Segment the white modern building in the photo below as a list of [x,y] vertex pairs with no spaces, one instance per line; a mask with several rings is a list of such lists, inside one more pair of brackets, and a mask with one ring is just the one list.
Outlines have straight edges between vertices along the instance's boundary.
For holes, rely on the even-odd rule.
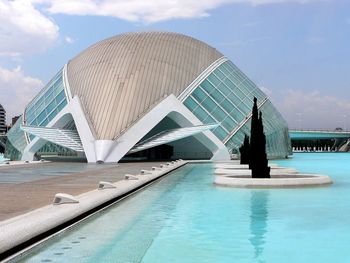
[[99,42],[82,52],[66,64],[31,102],[25,108],[21,117],[8,133],[7,155],[13,159],[31,160],[38,157],[44,152],[70,153],[85,157],[88,162],[117,162],[125,156],[150,156],[148,151],[160,145],[171,146],[171,158],[186,158],[229,159],[232,152],[236,152],[243,140],[245,134],[249,134],[251,111],[254,96],[258,98],[259,108],[265,115],[264,123],[269,157],[284,157],[290,154],[290,143],[287,124],[263,92],[226,57],[215,49],[200,41],[181,34],[161,32],[124,33]]

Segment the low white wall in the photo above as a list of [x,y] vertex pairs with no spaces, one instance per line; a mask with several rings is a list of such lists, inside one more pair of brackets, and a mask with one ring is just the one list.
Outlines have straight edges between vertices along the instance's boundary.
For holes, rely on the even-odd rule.
[[[119,197],[160,177],[188,163],[184,161],[179,161],[172,165],[156,170],[151,173],[141,175],[139,174],[135,176],[139,179],[137,180],[122,180],[114,183],[116,188],[100,190],[94,190],[74,197],[79,201],[79,203],[55,205],[49,205],[19,216],[0,222],[0,254],[29,240],[85,213],[109,201]],[[96,189],[98,186],[96,183]]]

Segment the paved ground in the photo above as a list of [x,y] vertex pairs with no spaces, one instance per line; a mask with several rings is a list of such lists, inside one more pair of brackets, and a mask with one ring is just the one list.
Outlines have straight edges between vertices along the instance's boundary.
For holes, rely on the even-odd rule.
[[149,162],[145,163],[122,163],[117,165],[91,165],[80,163],[54,163],[30,164],[18,166],[4,167],[0,167],[0,221],[28,212],[32,210],[52,203],[55,194],[61,192],[76,195],[92,190],[96,189],[99,181],[107,181],[114,182],[122,179],[125,173],[135,174],[139,173],[141,169],[151,169],[152,166],[160,166],[158,162]]

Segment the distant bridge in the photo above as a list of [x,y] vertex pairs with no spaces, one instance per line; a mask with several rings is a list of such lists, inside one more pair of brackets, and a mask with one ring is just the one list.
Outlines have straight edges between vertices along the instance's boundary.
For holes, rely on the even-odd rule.
[[317,139],[349,139],[350,137],[350,131],[346,131],[316,130],[289,130],[289,134],[291,139],[310,139],[308,140]]

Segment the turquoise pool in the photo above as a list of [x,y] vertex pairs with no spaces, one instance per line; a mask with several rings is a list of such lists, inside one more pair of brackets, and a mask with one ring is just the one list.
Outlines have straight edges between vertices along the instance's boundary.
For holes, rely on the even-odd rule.
[[280,165],[295,167],[301,171],[327,174],[333,177],[335,184],[329,187],[317,188],[258,190],[234,189],[213,186],[212,166],[208,164],[188,165],[126,200],[94,216],[78,226],[54,239],[35,251],[22,261],[27,262],[175,262],[272,262],[350,262],[350,154],[332,153],[298,153],[290,160],[274,161]]

